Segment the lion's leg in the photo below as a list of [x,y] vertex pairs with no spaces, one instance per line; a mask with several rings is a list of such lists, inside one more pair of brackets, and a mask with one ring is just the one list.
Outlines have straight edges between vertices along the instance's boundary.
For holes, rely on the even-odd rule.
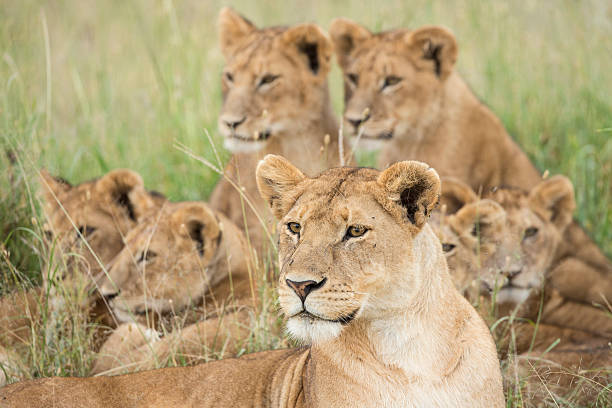
[[553,269],[550,274],[550,284],[565,297],[580,302],[591,304],[595,303],[603,305],[612,304],[612,275],[607,277],[602,275],[602,271],[594,268],[588,264],[575,257],[568,257]]
[[16,291],[8,294],[0,299],[0,344],[9,347],[19,344],[25,344],[30,342],[32,327],[39,320],[40,314],[40,306],[42,290],[39,287],[24,291]]
[[566,230],[557,255],[559,262],[551,271],[549,276],[552,284],[563,296],[580,302],[605,304],[604,298],[612,304],[612,262],[603,253],[577,222],[573,222]]
[[587,332],[597,336],[608,338],[612,338],[612,319],[607,311],[582,303],[563,298],[558,292],[554,292],[550,299],[544,306],[541,322],[543,323]]
[[111,371],[115,373],[127,371],[131,372],[158,368],[169,365],[183,365],[206,361],[210,359],[225,358],[236,356],[246,339],[251,334],[249,311],[245,309],[240,311],[228,313],[222,317],[209,319],[188,326],[180,330],[175,331],[160,339],[151,341],[147,337],[144,326],[130,331],[125,325],[120,326],[102,347],[99,357],[92,370],[92,375]]
[[131,368],[137,364],[145,348],[151,348],[152,344],[159,340],[158,333],[141,324],[135,323],[127,323],[119,326],[108,338],[104,343],[99,351],[98,356],[91,373],[94,374],[99,374],[103,373],[116,374],[121,370],[133,371]]

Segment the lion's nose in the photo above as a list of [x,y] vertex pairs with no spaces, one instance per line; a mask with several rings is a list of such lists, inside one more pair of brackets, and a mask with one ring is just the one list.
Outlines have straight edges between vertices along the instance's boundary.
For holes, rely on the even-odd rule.
[[362,117],[347,117],[347,121],[353,126],[354,130],[357,130],[362,123],[366,121],[368,117],[360,116]]
[[322,287],[326,283],[326,278],[318,282],[311,280],[297,282],[287,279],[286,280],[287,285],[292,288],[292,289],[298,296],[302,302],[304,302],[309,293]]
[[243,118],[239,118],[231,116],[223,116],[221,119],[224,124],[229,128],[233,130],[234,130],[240,125],[245,122],[246,116],[241,117]]
[[517,269],[513,270],[503,271],[502,274],[510,280],[512,280],[515,276],[519,275],[522,271],[522,269]]

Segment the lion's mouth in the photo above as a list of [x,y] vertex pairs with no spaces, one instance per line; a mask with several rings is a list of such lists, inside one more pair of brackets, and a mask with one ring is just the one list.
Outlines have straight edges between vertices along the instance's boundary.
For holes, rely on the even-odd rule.
[[304,310],[291,316],[290,318],[300,318],[314,320],[320,320],[335,323],[339,323],[342,325],[348,325],[356,316],[359,310],[360,309],[355,309],[355,310],[346,315],[341,316],[336,319],[330,319],[319,316]]
[[270,138],[271,134],[271,130],[266,130],[262,131],[256,131],[250,136],[245,135],[237,133],[230,133],[229,138],[237,140],[243,142],[260,142],[265,141]]
[[[362,139],[368,140],[387,141],[393,138],[393,131],[383,131],[383,132],[373,135],[368,134],[364,133],[361,136]],[[355,137],[359,137],[358,135]]]

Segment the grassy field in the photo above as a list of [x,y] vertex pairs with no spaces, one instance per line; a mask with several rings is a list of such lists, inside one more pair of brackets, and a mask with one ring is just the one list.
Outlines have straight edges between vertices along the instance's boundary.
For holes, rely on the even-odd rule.
[[[37,209],[35,173],[42,166],[74,183],[96,177],[116,167],[128,167],[142,174],[147,187],[164,193],[172,200],[200,200],[208,198],[218,175],[173,147],[178,141],[202,157],[213,158],[205,129],[218,141],[216,119],[221,106],[220,75],[224,60],[217,45],[216,16],[224,1],[123,1],[22,1],[3,2],[0,8],[0,206],[0,293],[14,287],[16,279],[37,282],[45,262],[36,227],[42,222]],[[612,5],[608,0],[536,2],[482,2],[477,0],[435,1],[418,0],[378,2],[348,1],[264,1],[254,2],[242,0],[229,3],[259,25],[281,25],[313,20],[326,28],[334,17],[343,16],[359,21],[374,30],[428,24],[442,24],[454,30],[460,45],[458,69],[479,97],[490,106],[541,170],[568,175],[575,184],[578,207],[576,216],[606,252],[612,255]],[[34,350],[25,371],[31,376],[58,373],[86,375],[91,356],[66,344],[67,360],[48,356],[36,360],[42,350]],[[330,86],[337,113],[342,111],[342,85],[338,68],[333,69]],[[70,360],[69,368],[58,371],[60,363]]]

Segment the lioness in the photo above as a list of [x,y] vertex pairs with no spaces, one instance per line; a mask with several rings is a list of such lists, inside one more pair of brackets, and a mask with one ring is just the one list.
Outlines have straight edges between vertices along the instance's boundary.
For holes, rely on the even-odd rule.
[[[434,214],[434,226],[445,252],[450,271],[459,289],[473,289],[468,293],[473,301],[479,293],[494,296],[499,308],[498,317],[509,315],[520,306],[516,317],[538,320],[539,306],[544,302],[536,344],[546,348],[561,337],[563,343],[574,343],[589,342],[594,336],[602,339],[612,334],[612,321],[602,309],[562,298],[550,278],[551,267],[555,253],[575,207],[571,182],[563,176],[555,176],[543,181],[529,192],[517,189],[501,188],[485,193],[485,199],[481,199],[466,185],[454,179],[443,179],[442,197],[441,202],[449,208],[449,214]],[[531,346],[533,330],[519,338],[516,351],[520,353]]]
[[[75,271],[91,280],[99,279],[104,266],[112,260],[123,247],[123,237],[139,220],[165,200],[160,194],[146,192],[141,176],[130,170],[119,169],[110,172],[103,177],[74,186],[62,179],[51,176],[46,170],[41,170],[39,181],[44,214],[48,222],[43,226],[50,249],[60,249],[53,258],[57,265],[50,265],[46,270],[53,273],[43,274],[43,286],[51,286],[49,292],[38,288],[12,293],[0,299],[0,344],[10,348],[30,342],[34,322],[39,320],[41,307],[45,307],[47,294],[51,295],[50,305],[61,303],[61,294],[56,293],[56,286],[51,281],[55,280],[62,281],[61,289],[68,289],[71,285],[70,281],[79,278],[74,276]],[[94,305],[84,305],[91,308],[92,318],[101,319],[105,325],[113,325],[102,299],[93,293]]]
[[[41,198],[45,215],[48,222],[43,226],[51,247],[58,248],[65,254],[67,259],[59,257],[61,262],[66,261],[58,268],[49,267],[49,271],[59,271],[58,276],[43,274],[43,284],[48,285],[50,279],[71,279],[70,273],[78,271],[93,278],[99,278],[102,266],[111,261],[123,247],[123,236],[136,225],[137,220],[151,210],[161,198],[146,192],[141,176],[129,170],[114,170],[102,178],[72,186],[67,181],[52,176],[43,169],[40,173]],[[3,334],[1,339],[4,344],[20,341],[27,335],[31,321],[38,312],[41,294],[39,290],[33,290],[25,294],[18,293],[0,300],[3,305],[0,309]]]
[[[482,199],[466,185],[455,179],[443,179],[442,202],[449,214],[434,213],[434,229],[441,240],[451,274],[457,286],[473,301],[478,303],[478,310],[485,319],[495,323],[501,356],[510,351],[506,379],[508,387],[520,387],[525,399],[537,405],[545,400],[593,402],[596,395],[604,390],[607,384],[605,367],[612,365],[612,355],[608,343],[612,328],[612,319],[602,310],[562,298],[549,278],[551,263],[565,225],[570,218],[574,206],[572,186],[567,179],[557,176],[539,183],[529,194],[515,189],[500,189],[484,195],[490,198]],[[496,302],[498,310],[495,314],[490,301]],[[538,319],[541,304],[543,313]],[[521,290],[517,286],[531,287]],[[570,396],[567,390],[574,390]]]
[[[256,304],[257,280],[248,264],[249,254],[242,232],[222,214],[215,214],[205,203],[197,202],[167,203],[159,212],[149,216],[127,234],[125,246],[116,259],[101,286],[101,293],[108,298],[114,315],[122,324],[104,344],[91,373],[99,373],[124,366],[131,371],[165,364],[170,357],[190,361],[197,360],[202,353],[211,349],[229,357],[236,352],[240,343],[249,333],[249,312]],[[180,323],[179,333],[169,333],[177,319]],[[159,340],[156,329],[167,335]],[[206,318],[194,327],[189,325]]]
[[157,370],[117,377],[93,378],[45,379],[11,385],[0,390],[0,400],[7,407],[60,404],[64,406],[114,407],[119,406],[173,407],[178,406],[338,407],[419,407],[442,406],[503,407],[504,402],[499,365],[494,345],[487,327],[475,311],[453,287],[440,244],[426,221],[440,194],[440,182],[435,170],[420,162],[400,162],[382,172],[360,168],[333,168],[314,178],[309,178],[283,158],[269,154],[257,166],[257,181],[263,197],[279,220],[279,299],[291,336],[313,345],[303,348],[269,351],[192,367]]
[[313,174],[339,163],[337,122],[331,106],[327,82],[333,49],[330,41],[321,29],[313,24],[302,24],[292,27],[275,27],[259,29],[250,22],[229,8],[223,8],[219,16],[220,47],[227,62],[222,75],[223,107],[219,117],[219,130],[225,137],[225,147],[234,153],[224,173],[243,188],[244,193],[263,220],[258,218],[236,189],[224,178],[219,181],[210,199],[211,206],[227,215],[234,223],[247,231],[248,238],[257,249],[270,240],[261,223],[271,226],[269,211],[257,192],[254,172],[258,161],[268,153],[280,154],[293,159],[308,174]]
[[[347,128],[359,141],[359,146],[381,148],[379,168],[399,160],[421,160],[431,164],[444,177],[454,177],[466,183],[475,191],[486,190],[496,186],[513,186],[529,191],[541,181],[541,175],[525,154],[508,134],[499,120],[472,92],[454,68],[458,52],[457,42],[453,34],[443,27],[427,26],[414,30],[399,29],[373,34],[363,26],[346,19],[338,19],[331,23],[330,33],[345,80],[345,107],[344,118]],[[556,253],[551,278],[565,297],[586,303],[612,303],[612,264],[575,221],[566,230],[565,236]]]

